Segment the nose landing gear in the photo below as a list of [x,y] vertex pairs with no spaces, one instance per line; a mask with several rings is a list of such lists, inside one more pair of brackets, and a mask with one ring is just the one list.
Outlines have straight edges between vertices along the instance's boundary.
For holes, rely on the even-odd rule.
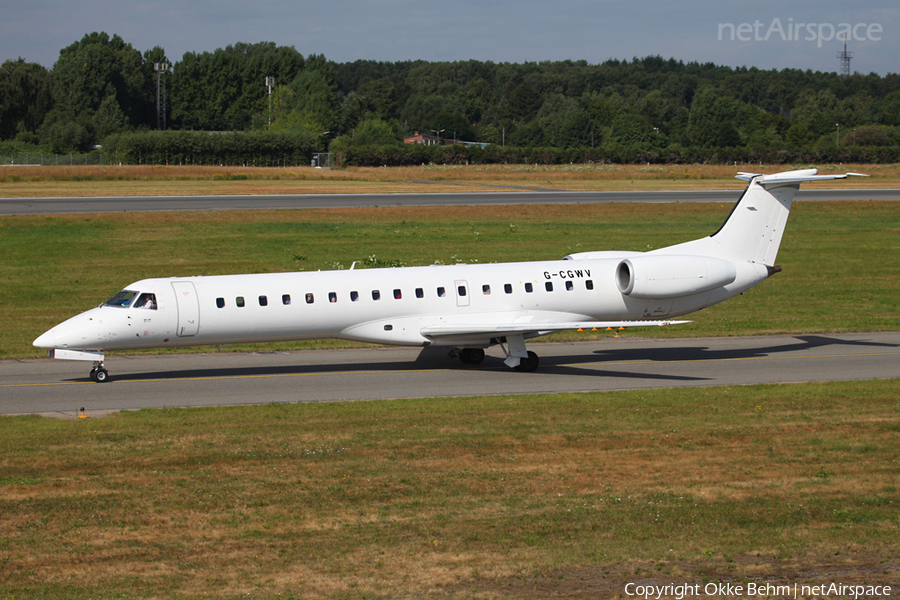
[[89,375],[90,379],[95,382],[99,383],[103,383],[109,381],[109,375],[108,371],[104,368],[102,362],[95,362],[93,367]]

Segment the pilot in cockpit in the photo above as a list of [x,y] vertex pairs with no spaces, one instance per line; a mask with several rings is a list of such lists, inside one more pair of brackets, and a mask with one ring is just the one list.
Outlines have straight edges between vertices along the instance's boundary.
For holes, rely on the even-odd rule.
[[142,294],[135,306],[139,308],[154,310],[157,308],[155,298],[155,294],[150,293]]

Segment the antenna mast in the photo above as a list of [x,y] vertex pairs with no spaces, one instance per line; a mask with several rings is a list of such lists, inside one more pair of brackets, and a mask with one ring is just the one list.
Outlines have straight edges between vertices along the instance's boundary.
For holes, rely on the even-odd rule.
[[268,127],[270,130],[272,118],[272,90],[275,85],[275,80],[274,76],[266,76],[265,83],[268,89],[268,105],[269,103]]
[[848,34],[845,34],[843,51],[836,53],[841,62],[841,67],[840,76],[845,77],[850,75],[850,61],[853,57],[853,53],[847,51]]
[[157,74],[157,97],[156,101],[157,115],[157,130],[166,130],[166,93],[165,76],[170,66],[168,62],[156,62],[153,67]]

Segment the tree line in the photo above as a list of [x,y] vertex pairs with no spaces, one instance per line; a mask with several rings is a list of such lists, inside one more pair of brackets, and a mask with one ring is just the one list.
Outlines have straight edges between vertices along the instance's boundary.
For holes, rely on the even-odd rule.
[[[421,61],[336,63],[314,54],[305,57],[294,49],[269,42],[235,44],[209,52],[189,52],[173,64],[160,46],[141,53],[118,36],[94,32],[62,50],[52,70],[20,59],[5,61],[0,69],[0,148],[40,148],[50,152],[84,151],[101,144],[106,158],[113,162],[161,161],[212,164],[223,162],[278,164],[295,160],[303,164],[313,151],[334,151],[343,164],[415,164],[419,162],[562,162],[578,160],[664,162],[759,160],[782,162],[833,159],[897,162],[900,158],[900,75],[856,74],[845,77],[825,72],[726,67],[652,56],[590,64],[583,60],[515,64],[484,61],[430,62]],[[401,141],[415,132],[490,146],[411,148]],[[157,97],[164,90],[166,133],[157,132]],[[159,74],[153,67],[158,62],[172,67]]]

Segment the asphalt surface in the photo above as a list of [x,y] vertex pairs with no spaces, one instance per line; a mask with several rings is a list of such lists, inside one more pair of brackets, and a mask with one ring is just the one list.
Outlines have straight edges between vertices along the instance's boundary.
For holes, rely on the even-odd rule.
[[[339,208],[383,206],[444,206],[474,204],[483,205],[540,204],[564,204],[618,202],[665,203],[676,202],[714,202],[735,203],[743,190],[714,190],[710,191],[627,191],[605,192],[530,191],[494,193],[473,193],[462,191],[458,193],[414,194],[348,194],[220,196],[112,197],[84,198],[0,198],[0,215],[33,214],[66,214],[81,213],[280,209]],[[900,200],[900,189],[847,189],[805,190],[801,189],[795,197],[799,200]]]
[[885,333],[676,339],[664,340],[624,337],[577,343],[531,343],[528,347],[539,354],[542,364],[536,373],[520,373],[503,366],[499,349],[490,349],[483,364],[473,368],[448,357],[442,349],[384,348],[280,353],[225,353],[106,358],[111,380],[100,385],[89,380],[90,363],[46,359],[0,361],[0,414],[39,414],[73,418],[83,406],[90,417],[114,411],[145,408],[334,401],[500,394],[525,394],[769,383],[894,378],[900,374],[900,332]]

